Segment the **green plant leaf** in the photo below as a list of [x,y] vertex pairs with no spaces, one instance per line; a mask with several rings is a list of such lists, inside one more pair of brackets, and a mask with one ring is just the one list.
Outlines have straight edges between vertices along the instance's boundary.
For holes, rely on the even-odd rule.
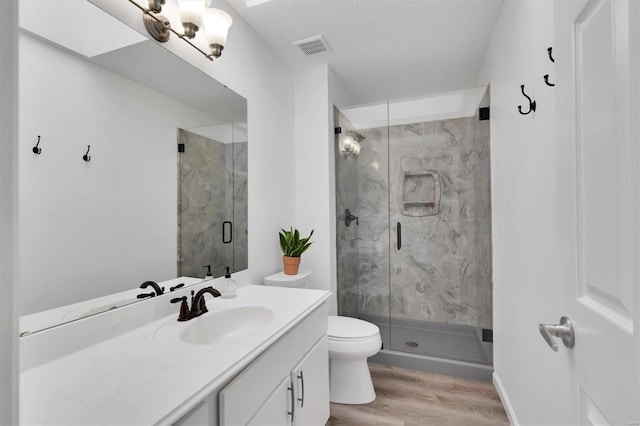
[[314,230],[312,230],[308,237],[300,239],[300,231],[292,227],[288,230],[281,229],[279,236],[279,244],[284,256],[293,257],[298,257],[308,249],[312,243],[310,239],[314,232]]

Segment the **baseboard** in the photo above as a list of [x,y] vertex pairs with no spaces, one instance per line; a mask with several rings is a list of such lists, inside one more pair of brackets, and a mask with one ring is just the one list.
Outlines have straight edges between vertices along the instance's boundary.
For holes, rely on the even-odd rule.
[[518,423],[517,417],[502,383],[499,377],[495,371],[494,371],[492,375],[494,385],[505,409],[507,415],[512,426],[519,426],[519,421]]

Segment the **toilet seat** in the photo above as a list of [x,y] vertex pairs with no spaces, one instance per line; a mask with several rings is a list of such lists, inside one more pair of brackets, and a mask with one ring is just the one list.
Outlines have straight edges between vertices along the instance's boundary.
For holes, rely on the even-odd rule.
[[380,334],[379,328],[375,325],[365,321],[354,318],[341,316],[329,316],[328,321],[328,339],[334,341],[356,342],[363,341],[367,341],[379,338]]

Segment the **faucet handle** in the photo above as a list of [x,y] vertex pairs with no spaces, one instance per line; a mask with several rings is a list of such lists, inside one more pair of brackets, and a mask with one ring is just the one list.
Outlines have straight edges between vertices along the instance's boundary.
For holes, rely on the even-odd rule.
[[170,292],[172,292],[176,290],[177,289],[184,287],[185,284],[183,283],[181,283],[175,286],[171,287],[170,288]]
[[187,296],[183,296],[178,298],[174,298],[169,301],[172,303],[181,303],[179,315],[177,321],[187,321],[191,318],[187,301]]
[[145,281],[145,282],[141,284],[139,288],[144,289],[145,289],[150,286],[153,288],[156,294],[154,295],[160,295],[164,294],[164,287],[160,287],[156,282],[152,281]]
[[151,293],[142,293],[137,295],[137,298],[140,299],[154,297],[157,295],[153,292],[149,292]]

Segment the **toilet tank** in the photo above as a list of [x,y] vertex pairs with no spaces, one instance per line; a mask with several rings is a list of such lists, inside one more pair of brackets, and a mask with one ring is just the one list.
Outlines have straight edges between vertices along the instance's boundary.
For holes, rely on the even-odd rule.
[[291,287],[306,288],[308,283],[309,278],[311,274],[311,271],[300,269],[297,275],[286,275],[282,272],[277,273],[264,278],[264,285],[272,286],[285,287]]

